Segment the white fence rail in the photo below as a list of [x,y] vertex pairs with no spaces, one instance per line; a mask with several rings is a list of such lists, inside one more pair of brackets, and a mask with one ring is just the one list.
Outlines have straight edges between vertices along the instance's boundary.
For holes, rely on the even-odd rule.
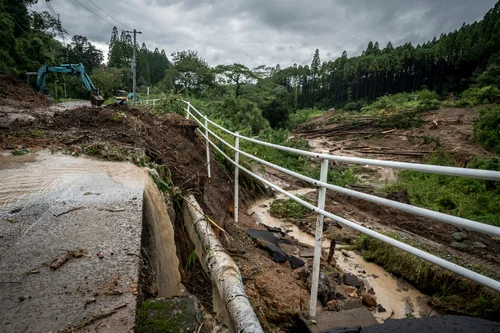
[[[397,209],[441,222],[500,237],[500,228],[470,220],[390,200],[345,188],[327,183],[328,168],[329,160],[354,164],[369,165],[454,176],[458,176],[496,181],[500,181],[500,172],[494,171],[470,169],[399,162],[350,157],[311,152],[273,144],[240,135],[238,132],[232,132],[212,121],[200,112],[187,101],[182,101],[188,106],[185,110],[187,119],[192,117],[205,131],[198,129],[199,134],[206,140],[208,177],[210,177],[210,158],[209,149],[210,145],[232,163],[235,167],[234,212],[234,221],[238,223],[238,185],[239,169],[297,202],[317,213],[312,286],[309,313],[313,318],[316,314],[316,308],[322,239],[323,219],[327,217],[367,235],[412,254],[494,290],[500,291],[500,282],[406,244],[374,231],[324,210],[325,205],[326,189]],[[240,140],[245,140],[253,143],[304,156],[319,159],[321,163],[320,179],[316,180],[284,168],[240,150],[239,145]],[[290,193],[240,165],[239,160],[240,154],[260,163],[314,185],[319,189],[317,207]],[[209,124],[235,138],[235,145],[233,146],[211,130]],[[210,135],[235,152],[234,159],[230,157],[211,140]]]

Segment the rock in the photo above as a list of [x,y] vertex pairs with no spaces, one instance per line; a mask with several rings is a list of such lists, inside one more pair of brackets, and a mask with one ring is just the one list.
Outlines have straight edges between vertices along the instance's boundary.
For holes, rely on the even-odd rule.
[[340,302],[340,306],[341,310],[349,310],[358,308],[362,308],[363,306],[361,299],[357,298],[353,299],[352,297],[351,299],[347,299]]
[[259,207],[262,208],[266,208],[269,206],[265,204],[260,204]]
[[[328,301],[332,299],[335,291],[335,286],[333,281],[329,277],[325,275],[323,271],[320,271],[318,285],[318,298],[321,302],[323,306],[326,306]],[[307,278],[307,285],[310,291],[311,290],[312,280],[312,274],[311,272]]]
[[266,196],[271,197],[275,197],[275,193],[274,189],[270,187],[266,187],[265,192]]
[[466,250],[470,247],[469,246],[463,243],[458,242],[454,242],[450,243],[450,245],[453,249],[454,248],[460,250]]
[[482,249],[486,249],[487,247],[488,246],[481,242],[473,242],[472,245],[475,248]]
[[305,265],[305,262],[301,259],[294,256],[290,256],[289,259],[290,265],[292,269],[297,269],[295,268],[301,267]]
[[375,292],[373,288],[369,288],[368,292],[373,295],[375,294]]
[[361,282],[359,279],[359,278],[352,274],[348,273],[345,273],[343,277],[343,282],[345,285],[352,286],[356,288],[360,288],[361,286]]
[[362,294],[362,303],[370,308],[373,308],[377,306],[377,302],[375,297],[372,295],[367,293],[363,293],[365,294]]
[[324,220],[323,225],[322,231],[325,232],[327,231],[329,224],[325,221]]
[[386,312],[386,309],[380,304],[378,304],[377,307],[377,312],[382,313],[382,312]]
[[327,303],[327,310],[330,311],[340,311],[340,306],[337,300],[332,300]]
[[466,233],[462,232],[456,232],[452,234],[452,238],[456,241],[458,242],[462,242],[462,241],[467,239],[468,237]]
[[342,251],[342,255],[343,255],[348,258],[352,257],[348,254],[348,252],[344,250],[343,250]]
[[140,311],[137,326],[138,331],[147,333],[157,332],[162,327],[166,327],[173,332],[195,332],[199,326],[200,322],[204,322],[204,316],[201,305],[195,297],[178,297],[167,299],[149,299],[144,302]]
[[300,252],[300,257],[305,258],[313,258],[314,256],[314,248],[309,248],[311,249],[301,249]]

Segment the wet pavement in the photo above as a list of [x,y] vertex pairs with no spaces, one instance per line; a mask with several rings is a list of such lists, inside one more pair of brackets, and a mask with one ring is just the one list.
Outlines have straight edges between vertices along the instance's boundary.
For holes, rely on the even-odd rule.
[[47,332],[79,327],[101,332],[132,332],[134,327],[139,274],[142,221],[142,203],[144,186],[150,181],[145,170],[130,164],[97,161],[89,159],[42,153],[38,155],[12,156],[0,156],[0,263],[0,332]]

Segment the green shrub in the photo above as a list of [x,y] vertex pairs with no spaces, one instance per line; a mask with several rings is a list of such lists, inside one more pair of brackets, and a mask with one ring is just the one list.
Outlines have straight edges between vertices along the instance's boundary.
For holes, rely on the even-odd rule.
[[488,149],[500,154],[500,107],[490,108],[484,108],[480,111],[480,115],[478,119],[474,125],[474,132],[476,140]]
[[392,95],[388,95],[378,98],[375,102],[370,105],[362,107],[361,111],[365,113],[374,114],[381,112],[387,112],[399,111],[406,112],[412,111],[421,112],[438,109],[440,104],[439,97],[435,92],[426,89],[413,93],[400,93]]
[[[297,219],[302,218],[310,212],[310,210],[299,203],[291,199],[279,199],[273,201],[270,206],[270,215],[276,218],[293,218]],[[303,196],[299,194],[299,198],[310,203],[310,200]]]
[[[389,191],[398,191],[406,189],[411,203],[418,206],[488,224],[500,226],[500,190],[500,183],[468,178],[441,175],[411,171],[400,171],[397,183],[389,187]],[[475,158],[469,164],[467,168],[496,170],[500,170],[500,159],[496,158],[487,159]],[[447,153],[439,152],[430,157],[429,164],[449,166],[454,166],[454,161]]]
[[489,85],[488,86],[480,87],[475,86],[468,89],[463,92],[460,99],[457,103],[457,105],[465,107],[473,107],[481,104],[500,103],[500,90],[497,86]]

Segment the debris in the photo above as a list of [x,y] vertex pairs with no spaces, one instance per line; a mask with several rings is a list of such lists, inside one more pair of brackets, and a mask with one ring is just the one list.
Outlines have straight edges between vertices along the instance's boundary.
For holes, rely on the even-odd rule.
[[84,194],[85,196],[92,195],[100,195],[100,193],[86,192]]
[[9,210],[9,214],[15,214],[20,212],[21,210],[22,212],[22,208],[18,208],[14,209],[10,211]]
[[295,268],[301,267],[305,265],[305,262],[301,259],[294,256],[290,256],[289,259],[290,264],[292,269],[297,269]]
[[377,312],[382,313],[382,312],[386,312],[387,310],[380,304],[378,304],[377,307]]
[[103,209],[102,210],[110,212],[118,212],[125,211],[125,209],[124,208],[116,207],[112,207]]
[[455,241],[459,242],[463,242],[462,241],[467,239],[468,237],[468,235],[466,233],[462,232],[456,232],[452,234],[452,237]]
[[334,255],[336,243],[336,241],[335,239],[331,239],[330,242],[329,254],[328,255],[327,262],[330,266]]
[[79,207],[75,207],[68,210],[59,214],[54,214],[55,217],[58,217],[74,211],[79,210],[84,208],[86,207],[80,206]]
[[311,249],[301,249],[299,255],[303,258],[313,258],[314,256],[314,248],[309,248]]
[[85,305],[85,307],[90,304],[96,302],[96,298],[89,298],[91,299],[87,299]]
[[27,297],[25,296],[22,296],[18,297],[19,302],[20,301],[23,301],[27,299]]
[[360,288],[361,286],[361,282],[359,279],[359,278],[352,274],[348,273],[345,273],[343,277],[343,282],[345,285],[352,286],[356,288]]
[[117,312],[118,310],[127,306],[127,304],[122,305],[115,308],[110,311],[97,315],[89,317],[88,319],[81,323],[75,326],[70,327],[62,331],[68,333],[77,331],[91,324],[96,321],[107,317]]
[[97,257],[100,259],[104,258],[104,253],[101,251],[100,251],[97,253]]
[[82,257],[82,256],[87,253],[83,250],[81,249],[77,251],[68,251],[53,261],[50,265],[51,270],[55,270],[59,268],[69,261],[74,258],[78,258]]
[[473,242],[472,245],[474,248],[485,249],[488,247],[488,246],[481,242],[477,241],[475,242]]
[[15,223],[18,221],[14,218],[4,218],[5,221],[11,223]]
[[370,308],[373,308],[377,306],[377,302],[375,297],[372,295],[367,293],[363,293],[365,294],[362,294],[362,303]]

